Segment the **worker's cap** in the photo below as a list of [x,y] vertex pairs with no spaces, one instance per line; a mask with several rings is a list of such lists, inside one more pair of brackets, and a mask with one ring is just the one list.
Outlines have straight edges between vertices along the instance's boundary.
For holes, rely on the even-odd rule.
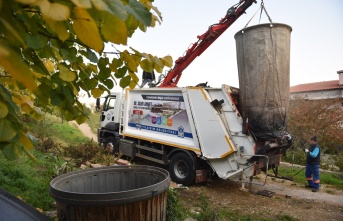
[[317,138],[318,137],[314,136],[309,139],[316,142],[317,142]]

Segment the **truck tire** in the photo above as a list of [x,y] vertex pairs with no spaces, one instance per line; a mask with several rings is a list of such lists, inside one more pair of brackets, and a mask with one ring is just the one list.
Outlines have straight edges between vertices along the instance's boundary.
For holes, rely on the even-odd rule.
[[118,149],[116,146],[116,139],[114,137],[110,136],[111,137],[106,138],[104,145],[105,150],[106,148],[110,148],[112,154],[113,153],[118,153],[119,150]]
[[170,162],[169,165],[169,169],[170,175],[172,180],[178,184],[182,184],[188,186],[194,184],[195,181],[196,165],[195,159],[193,158],[189,155],[185,153],[177,153],[172,157]]

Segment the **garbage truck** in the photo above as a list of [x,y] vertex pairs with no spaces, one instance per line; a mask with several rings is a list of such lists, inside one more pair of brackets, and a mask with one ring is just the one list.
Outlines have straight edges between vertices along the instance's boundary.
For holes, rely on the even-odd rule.
[[[108,95],[102,105],[98,135],[99,145],[112,148],[114,153],[118,153],[133,158],[138,157],[168,167],[171,178],[176,183],[187,185],[206,181],[209,176],[217,176],[221,178],[242,182],[270,168],[275,169],[279,166],[282,154],[292,145],[291,137],[282,126],[277,133],[271,133],[276,136],[260,137],[254,136],[254,132],[249,129],[249,117],[241,114],[246,112],[240,109],[239,100],[239,89],[225,84],[218,88],[211,88],[205,83],[194,86],[182,87],[176,86],[183,70],[208,47],[255,1],[247,0],[238,3],[230,8],[225,16],[217,24],[213,25],[202,35],[198,36],[198,41],[191,45],[183,56],[176,60],[174,66],[165,76],[161,75],[155,84],[151,83],[149,88],[124,89],[122,93],[113,92]],[[100,103],[97,99],[97,109],[100,109]]]

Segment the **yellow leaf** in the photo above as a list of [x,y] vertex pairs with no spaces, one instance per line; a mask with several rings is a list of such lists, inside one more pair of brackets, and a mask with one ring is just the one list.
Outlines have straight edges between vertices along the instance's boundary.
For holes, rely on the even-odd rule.
[[55,70],[55,66],[52,61],[46,60],[48,61],[43,61],[44,64],[46,68],[49,72],[53,72]]
[[91,90],[91,93],[94,98],[98,98],[102,95],[104,91],[99,88],[95,88]]
[[60,72],[59,77],[63,80],[67,82],[71,82],[75,80],[76,78],[76,73],[75,73],[72,71],[68,69],[68,68],[61,64],[58,64],[58,67]]
[[64,41],[68,39],[69,37],[69,33],[67,28],[64,22],[62,21],[56,21],[49,19],[47,19],[45,20],[52,31],[56,34],[57,34],[58,38],[62,41]]
[[35,3],[37,0],[16,0],[17,2],[28,5],[31,4]]
[[173,63],[173,61],[172,57],[168,55],[169,56],[165,56],[163,59],[164,63],[164,65],[168,67],[172,67]]
[[90,64],[89,64],[86,66],[91,68],[92,72],[97,73],[98,73],[98,69],[96,65]]
[[152,63],[147,60],[148,59],[143,59],[140,63],[140,67],[144,70],[150,72],[154,71],[153,70],[153,66]]
[[[139,63],[137,65],[136,61],[132,58],[132,56],[128,56],[126,62],[127,60],[127,65],[129,69],[130,70],[134,72],[137,72],[137,67]],[[134,56],[136,55],[132,55]]]
[[158,73],[162,73],[163,72],[163,68],[158,66],[155,66],[154,68]]
[[9,72],[14,79],[22,84],[27,88],[31,90],[35,90],[37,86],[33,76],[28,66],[23,62],[22,61],[22,57],[20,56],[15,52],[0,43],[0,66],[1,66],[8,72]]
[[21,106],[22,112],[23,110],[26,114],[30,115],[32,112],[32,108],[26,103],[22,103]]
[[75,96],[77,96],[79,92],[77,88],[73,85],[72,84],[73,90],[73,92]]
[[43,17],[46,21],[46,19],[50,19],[56,21],[64,21],[69,19],[70,15],[70,10],[67,6],[57,3],[51,3],[47,0],[37,0],[33,5],[37,6],[39,7]]
[[131,81],[130,80],[129,87],[130,89],[134,89],[138,83],[139,82]]
[[154,55],[153,60],[155,64],[154,66],[156,66],[156,65],[160,67],[163,67],[164,66],[160,59],[156,56],[155,57]]
[[71,0],[76,6],[84,8],[91,8],[92,6],[90,0]]
[[8,108],[6,104],[1,101],[0,102],[0,118],[5,118],[7,116],[8,112]]
[[139,79],[135,73],[134,72],[130,72],[129,70],[129,74],[132,80],[133,81],[134,81],[138,83]]
[[122,44],[126,45],[127,43],[128,34],[127,27],[124,21],[120,19],[106,11],[102,11],[101,17],[103,21],[101,29],[102,34],[106,40],[117,44]]
[[23,131],[21,134],[20,141],[24,146],[25,149],[27,150],[31,150],[35,147],[34,146],[32,142],[26,135]]
[[93,19],[84,8],[76,7],[75,6],[74,11],[76,17],[74,21],[73,22],[73,27],[76,34],[81,41],[88,46],[96,51],[100,53],[103,49],[104,45],[102,40],[97,26]]
[[75,119],[78,124],[81,124],[87,121],[88,117],[87,119],[87,116],[83,115],[80,115]]

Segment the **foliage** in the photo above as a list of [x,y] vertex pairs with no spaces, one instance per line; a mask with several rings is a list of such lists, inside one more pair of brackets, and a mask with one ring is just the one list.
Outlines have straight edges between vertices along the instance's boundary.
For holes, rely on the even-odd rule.
[[200,199],[200,203],[197,205],[200,209],[199,213],[194,214],[194,216],[197,220],[202,221],[213,221],[217,220],[218,213],[211,207],[209,202],[205,194],[203,193],[202,193],[199,198]]
[[[61,119],[49,114],[44,114],[41,120],[36,120],[28,116],[27,127],[33,134],[38,140],[37,148],[44,151],[44,149],[48,150],[54,144],[60,143],[62,145],[76,145],[80,143],[85,143],[89,141],[89,138],[86,138],[78,128],[73,123],[63,122],[62,123]],[[52,144],[52,139],[54,141]]]
[[167,205],[166,212],[167,212],[166,216],[166,220],[169,221],[175,221],[184,220],[185,218],[185,210],[182,206],[180,201],[179,194],[174,188],[169,188],[167,194]]
[[[294,182],[297,183],[304,185],[308,183],[306,183],[305,174],[305,170],[302,170],[302,168],[296,168],[280,166],[278,172],[280,176],[288,177],[292,177]],[[343,189],[343,176],[342,174],[329,172],[321,171],[320,174],[320,180],[322,184],[331,185],[336,188],[339,189]]]
[[101,112],[94,112],[89,115],[88,124],[90,126],[91,130],[94,134],[97,134],[97,129],[98,129],[100,124],[99,122],[101,114]]
[[70,145],[64,148],[64,156],[69,157],[78,161],[78,164],[84,163],[88,161],[89,161],[96,156],[99,151],[99,146],[91,141],[90,141],[86,143],[82,143],[78,145]]
[[17,160],[15,167],[12,161],[7,160],[0,151],[0,188],[4,189],[14,195],[21,198],[25,202],[34,207],[43,209],[44,210],[48,210],[51,204],[54,200],[50,197],[49,192],[49,184],[51,179],[50,166],[51,166],[50,161],[46,161],[43,155],[38,151],[34,151],[33,154],[37,160],[37,162],[32,161],[26,157]]
[[334,155],[335,165],[337,166],[342,173],[343,171],[343,151],[340,152],[340,153],[335,156]]
[[[85,0],[73,0],[69,1],[59,0],[54,1],[44,0],[14,0],[10,1],[0,1],[0,122],[0,148],[8,159],[17,159],[21,153],[26,153],[33,148],[32,140],[18,115],[25,113],[36,119],[40,119],[43,111],[52,112],[56,110],[59,116],[67,121],[74,120],[79,124],[87,120],[87,116],[82,104],[76,99],[81,90],[87,91],[88,96],[99,97],[105,92],[111,90],[117,83],[116,79],[120,80],[118,85],[123,88],[129,87],[134,88],[139,80],[137,76],[138,66],[146,71],[162,73],[164,67],[171,67],[172,61],[171,56],[159,57],[137,51],[130,47],[115,48],[116,45],[126,45],[127,39],[132,37],[136,30],[146,31],[148,27],[154,27],[162,18],[160,13],[156,7],[152,5],[153,0],[111,0],[107,1]],[[104,51],[106,43],[113,44],[112,47],[116,50],[114,59],[110,59]]]
[[308,141],[311,136],[316,135],[318,139],[319,145],[323,151],[328,151],[333,154],[337,153],[338,144],[343,144],[343,129],[342,125],[343,119],[343,111],[339,106],[335,106],[336,100],[309,100],[298,98],[297,99],[291,100],[288,112],[288,131],[294,138],[294,144],[295,148],[300,149],[304,148],[308,146]]

